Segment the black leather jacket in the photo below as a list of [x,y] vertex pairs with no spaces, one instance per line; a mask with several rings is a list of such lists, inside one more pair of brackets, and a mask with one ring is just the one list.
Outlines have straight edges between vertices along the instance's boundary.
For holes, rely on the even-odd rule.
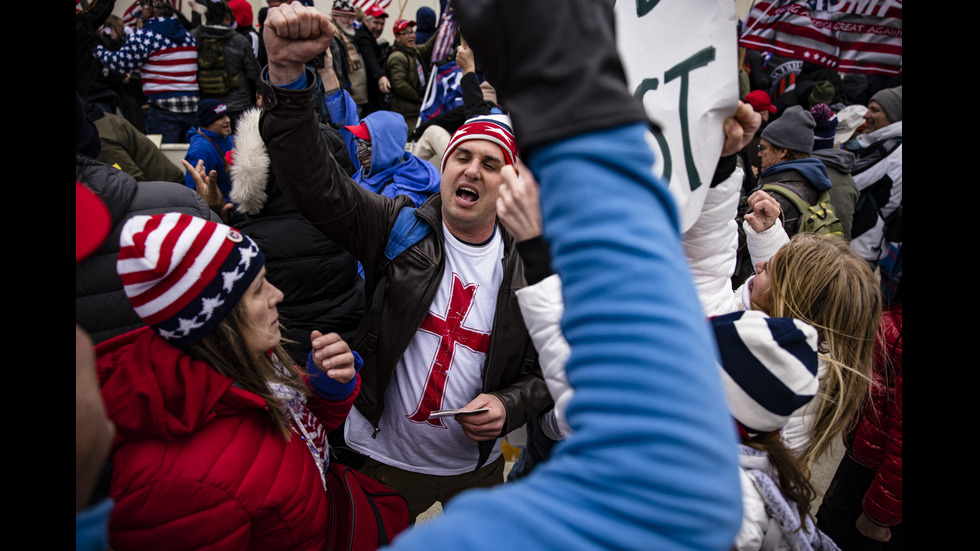
[[[260,85],[265,112],[260,123],[261,134],[267,146],[281,188],[314,226],[354,255],[364,265],[367,299],[370,303],[379,278],[378,259],[383,255],[389,232],[401,208],[412,203],[407,197],[388,198],[370,192],[350,180],[327,150],[314,115],[314,96],[312,86],[300,91],[274,88],[264,78]],[[361,392],[354,406],[377,429],[384,406],[384,396],[397,364],[423,321],[441,280],[445,259],[440,196],[436,194],[418,208],[416,215],[434,228],[428,236],[395,258],[390,265],[376,348],[370,351],[365,343],[370,321],[371,304],[367,304],[351,347],[363,355]],[[506,421],[501,436],[519,427],[550,403],[551,399],[536,362],[525,362],[527,350],[533,350],[514,292],[526,285],[523,266],[512,238],[501,228],[504,241],[503,281],[499,290],[491,339],[484,366],[482,391],[496,395],[506,407]],[[494,441],[479,442],[480,454],[477,470],[487,461]],[[306,82],[314,82],[313,75],[308,69]]]

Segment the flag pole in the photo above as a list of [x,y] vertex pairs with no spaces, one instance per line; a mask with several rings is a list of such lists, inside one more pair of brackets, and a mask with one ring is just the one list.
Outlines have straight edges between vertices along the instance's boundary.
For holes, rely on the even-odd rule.
[[[435,36],[436,43],[433,47],[432,54],[430,57],[430,68],[425,91],[415,127],[417,129],[422,121],[422,113],[426,106],[432,99],[433,89],[437,78],[438,68],[435,61],[443,61],[439,58],[447,54],[446,46],[451,45],[456,26],[452,22],[452,1],[447,4],[446,14],[444,12]],[[410,152],[414,154],[415,146],[416,142],[412,140]]]
[[[425,92],[415,126],[416,130],[422,121],[422,111],[425,107],[429,99],[433,89],[437,71],[435,67],[431,67]],[[410,153],[414,154],[416,142],[414,139],[409,142],[411,145]]]
[[[751,27],[747,27],[739,38],[741,38],[748,35],[750,31],[754,29],[757,24],[762,20],[762,17],[758,17],[753,21],[753,25]],[[763,12],[762,16],[768,16],[772,10],[773,10],[782,2],[778,1],[774,1],[774,2],[770,4],[767,11]],[[751,14],[751,10],[759,0],[755,1],[750,8],[749,14]],[[746,17],[748,18],[748,14]]]

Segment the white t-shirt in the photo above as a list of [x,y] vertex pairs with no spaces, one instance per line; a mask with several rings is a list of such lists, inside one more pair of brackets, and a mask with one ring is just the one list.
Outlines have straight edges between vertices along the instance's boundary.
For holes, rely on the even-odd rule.
[[[503,277],[502,261],[503,245],[499,230],[484,246],[471,246],[459,241],[444,226],[446,262],[439,288],[426,317],[398,364],[385,396],[385,408],[379,423],[380,430],[374,439],[372,425],[355,409],[351,410],[345,430],[345,438],[353,449],[382,463],[409,471],[442,476],[471,472],[479,457],[478,443],[465,435],[461,427],[452,417],[428,420],[428,414],[436,410],[462,408],[483,391],[482,373],[490,338],[498,293]],[[499,440],[488,461],[494,461],[500,454]]]

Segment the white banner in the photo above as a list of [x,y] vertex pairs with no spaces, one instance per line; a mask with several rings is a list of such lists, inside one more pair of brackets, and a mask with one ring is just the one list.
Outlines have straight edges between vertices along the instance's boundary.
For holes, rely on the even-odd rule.
[[737,64],[737,29],[734,0],[617,0],[615,4],[619,52],[624,64],[629,88],[642,101],[649,116],[661,126],[663,134],[657,138],[658,173],[669,181],[671,191],[681,211],[681,230],[686,231],[697,219],[721,153],[723,142],[723,120],[735,112],[739,94]]

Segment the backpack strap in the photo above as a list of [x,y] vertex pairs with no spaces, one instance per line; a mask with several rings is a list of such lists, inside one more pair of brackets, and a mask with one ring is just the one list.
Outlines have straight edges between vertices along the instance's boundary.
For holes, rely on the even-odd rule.
[[[824,233],[832,235],[843,235],[842,227],[831,203],[829,190],[820,190],[814,204],[807,203],[805,199],[793,190],[774,184],[764,184],[761,190],[776,192],[789,200],[800,213],[798,232],[806,232]],[[822,230],[825,226],[828,230]]]
[[[800,213],[800,223],[801,227],[805,216],[808,211],[810,205],[798,194],[794,190],[770,183],[762,185],[761,190],[768,192],[775,192],[789,200]],[[781,212],[780,216],[782,219],[783,215]]]
[[425,238],[432,230],[430,225],[416,216],[416,207],[406,206],[401,209],[389,234],[384,253],[378,260],[378,272],[380,276],[374,290],[371,305],[369,330],[366,339],[366,346],[368,351],[374,351],[376,347],[387,282],[388,270],[392,260],[407,249]]
[[225,158],[225,152],[218,146],[216,142],[206,135],[197,128],[196,133],[207,140],[217,151],[222,161],[225,174],[230,176],[231,173],[229,164]]
[[873,209],[877,216],[884,223],[883,233],[888,241],[901,242],[902,206],[901,202],[896,209],[889,215],[885,216],[882,208],[874,194],[875,185],[861,191],[858,201],[855,206],[855,213],[859,212],[867,206]]
[[395,182],[394,177],[393,177],[389,179],[384,183],[383,183],[376,193],[380,196],[387,187]]
[[883,159],[887,157],[902,144],[902,136],[898,136],[876,142],[865,148],[859,149],[855,152],[855,162],[851,172],[853,176],[863,172]]
[[432,230],[430,225],[416,216],[416,207],[405,206],[400,211],[390,232],[384,255],[381,261],[383,270],[387,271],[387,264],[401,253],[427,236]]
[[532,341],[529,337],[528,339],[521,367],[521,374],[526,375],[531,374],[538,363],[538,353]]

